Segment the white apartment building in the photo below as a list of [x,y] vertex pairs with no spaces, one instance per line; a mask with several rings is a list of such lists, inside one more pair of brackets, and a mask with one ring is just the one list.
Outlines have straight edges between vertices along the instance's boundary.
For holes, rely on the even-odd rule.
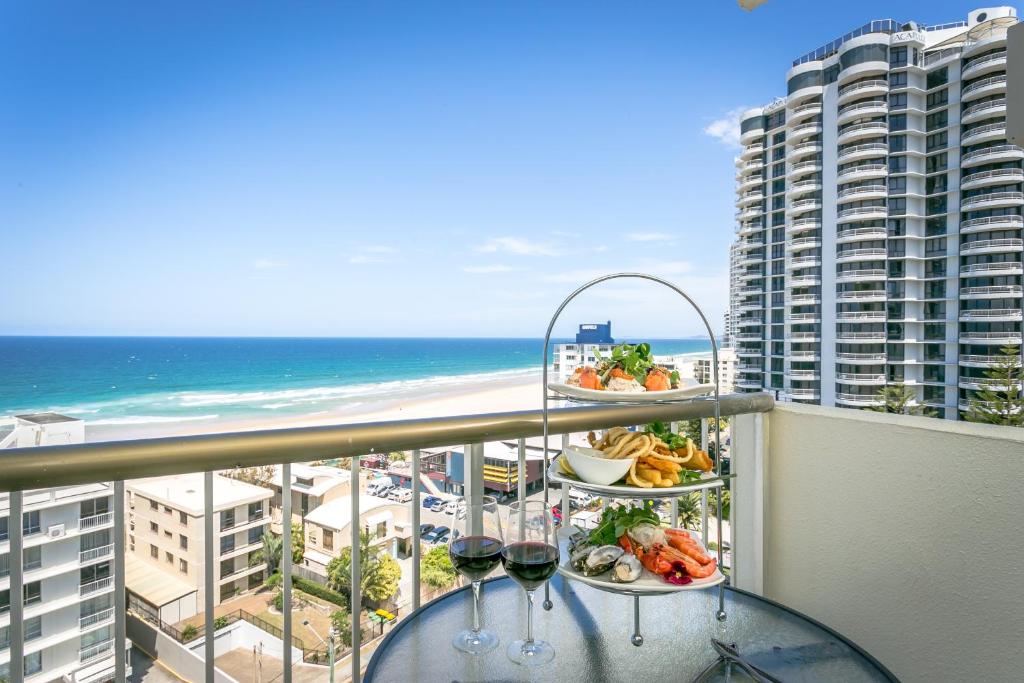
[[[351,547],[352,500],[348,495],[330,501],[310,511],[305,518],[306,541],[303,565],[321,576],[327,576],[327,567],[332,559],[340,556],[342,548]],[[411,536],[413,532],[409,524],[409,506],[388,499],[365,495],[359,495],[359,522],[363,531],[371,534],[373,545],[386,545],[389,553],[396,556],[399,542]]]
[[589,323],[580,325],[574,343],[557,344],[554,348],[554,360],[552,381],[559,382],[564,382],[571,377],[577,368],[585,366],[594,366],[598,361],[598,353],[606,357],[610,355],[615,342],[611,336],[611,321],[603,324]]
[[[733,393],[738,361],[735,349],[728,347],[718,349],[719,388],[720,394]],[[692,359],[692,377],[698,383],[713,383],[714,379],[713,370],[713,357],[709,354]]]
[[[114,530],[112,486],[104,483],[27,491],[23,496],[24,648],[25,681],[68,681],[72,683],[97,683],[114,680]],[[84,422],[53,413],[40,413],[3,420],[0,449],[77,443],[84,442]],[[0,680],[7,680],[10,669],[10,508],[9,494],[0,494]]]
[[[292,518],[294,523],[301,524],[309,512],[330,501],[350,495],[351,471],[333,467],[293,463],[291,467]],[[271,504],[273,533],[280,534],[282,529],[283,503],[282,467],[278,464],[268,485],[273,494]]]
[[216,557],[206,558],[204,546],[204,474],[196,473],[131,481],[125,484],[129,522],[126,562],[126,580],[131,608],[147,615],[155,621],[157,616],[165,622],[174,623],[202,611],[204,600],[204,568],[207,561],[216,561],[214,603],[218,604],[238,593],[259,587],[266,578],[265,562],[260,561],[258,553],[263,547],[262,537],[270,523],[271,490],[215,474],[213,488],[214,532]]
[[734,242],[730,245],[729,266],[729,303],[723,315],[723,347],[735,347],[736,343],[735,337],[737,330],[737,323],[736,316],[739,308],[741,281],[739,264],[740,250],[738,242]]
[[973,10],[965,20],[934,26],[888,20],[873,21],[797,59],[787,73],[788,95],[767,106],[745,112],[741,120],[742,151],[737,160],[739,302],[734,307],[740,390],[773,390],[780,399],[850,407],[877,406],[877,391],[887,384],[902,383],[913,391],[917,401],[954,420],[983,381],[1001,345],[1021,344],[1023,149],[1006,143],[1006,31],[1017,21],[1015,8],[996,7]]

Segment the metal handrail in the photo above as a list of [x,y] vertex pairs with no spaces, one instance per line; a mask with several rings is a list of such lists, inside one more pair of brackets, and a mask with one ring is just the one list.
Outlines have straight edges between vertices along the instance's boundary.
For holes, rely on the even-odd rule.
[[[499,413],[220,434],[7,449],[0,453],[0,491],[14,491],[106,481],[162,476],[343,457],[348,458],[373,453],[515,439],[542,435],[542,410],[531,410]],[[713,417],[712,401],[695,401],[690,403],[610,406],[582,406],[550,410],[551,433],[560,434],[657,421],[673,421]],[[721,397],[722,416],[771,411],[775,403],[768,394],[735,394]]]

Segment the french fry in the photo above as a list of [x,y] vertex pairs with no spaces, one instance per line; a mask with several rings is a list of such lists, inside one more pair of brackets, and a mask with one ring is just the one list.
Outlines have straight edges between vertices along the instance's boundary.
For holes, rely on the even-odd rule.
[[657,487],[669,487],[673,485],[672,479],[664,478],[654,485]]
[[661,474],[656,470],[644,467],[638,466],[636,469],[638,478],[651,482],[652,484],[656,484],[661,481]]

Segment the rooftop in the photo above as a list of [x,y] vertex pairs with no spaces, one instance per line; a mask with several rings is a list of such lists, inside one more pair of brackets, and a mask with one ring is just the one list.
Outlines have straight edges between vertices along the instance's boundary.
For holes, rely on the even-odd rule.
[[[167,505],[177,510],[184,511],[194,516],[202,516],[204,508],[204,473],[185,474],[126,482],[126,487],[140,495]],[[219,475],[214,473],[213,480],[214,510],[220,510],[251,502],[270,498],[274,495],[271,490]]]
[[[312,510],[305,517],[305,521],[324,527],[341,531],[348,527],[351,522],[351,496],[345,496],[323,504]],[[387,499],[365,495],[359,495],[359,501],[360,518],[366,518],[369,512],[383,508],[393,508],[399,510],[404,510],[409,506]]]
[[70,417],[53,412],[43,412],[39,413],[35,413],[19,415],[15,415],[16,419],[35,424],[42,425],[62,423],[78,421],[78,418]]
[[[292,490],[316,496],[320,496],[339,485],[348,483],[351,479],[351,472],[336,467],[322,466],[315,466],[296,463],[291,466],[291,486]],[[281,489],[282,483],[281,466],[275,466],[275,470],[272,483]],[[296,480],[301,479],[313,479],[313,486],[306,486]]]

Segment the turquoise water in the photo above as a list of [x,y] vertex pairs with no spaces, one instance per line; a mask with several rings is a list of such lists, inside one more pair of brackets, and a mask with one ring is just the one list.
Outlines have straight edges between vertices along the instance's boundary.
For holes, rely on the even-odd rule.
[[[265,416],[306,415],[397,397],[412,391],[428,392],[458,385],[484,384],[496,378],[539,371],[542,343],[541,339],[313,338],[164,338],[142,337],[0,337],[0,415],[50,410],[85,419],[91,425],[129,425],[221,420]],[[707,340],[651,341],[654,354],[689,353],[711,350]]]

